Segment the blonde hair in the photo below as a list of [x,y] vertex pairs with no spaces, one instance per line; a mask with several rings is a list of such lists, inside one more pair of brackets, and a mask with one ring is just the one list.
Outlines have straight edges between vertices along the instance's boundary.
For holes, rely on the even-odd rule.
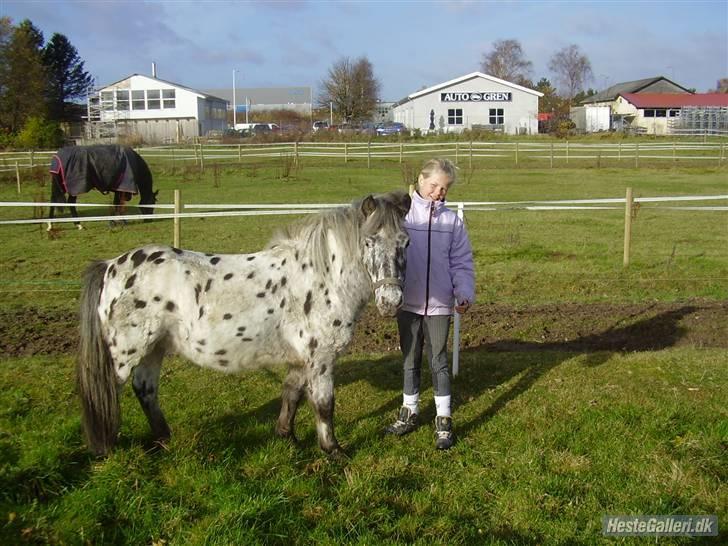
[[[420,172],[421,179],[426,179],[436,172],[440,172],[447,176],[450,181],[449,186],[452,186],[456,182],[457,172],[457,168],[453,162],[448,159],[442,158],[434,158],[427,161],[423,166]],[[418,187],[419,185],[419,176],[418,178]]]

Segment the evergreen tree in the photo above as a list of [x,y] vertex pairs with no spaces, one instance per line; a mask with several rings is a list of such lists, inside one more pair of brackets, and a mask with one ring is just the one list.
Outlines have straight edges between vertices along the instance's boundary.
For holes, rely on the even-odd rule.
[[[17,133],[30,116],[44,117],[46,110],[45,92],[46,88],[46,72],[42,60],[43,34],[27,19],[11,31],[10,36],[4,44],[0,41],[3,68],[0,72],[0,126],[12,133]],[[3,29],[10,21],[3,20]]]
[[43,62],[46,68],[48,77],[48,104],[50,120],[67,121],[71,115],[66,103],[78,98],[85,97],[89,89],[93,84],[93,79],[84,69],[84,63],[79,56],[77,50],[63,34],[55,33],[43,49]]

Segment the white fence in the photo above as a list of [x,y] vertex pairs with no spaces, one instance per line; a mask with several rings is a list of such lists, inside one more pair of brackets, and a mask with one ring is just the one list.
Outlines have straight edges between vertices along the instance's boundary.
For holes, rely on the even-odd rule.
[[[566,141],[550,142],[526,141],[504,142],[471,142],[461,141],[432,143],[371,141],[367,142],[290,142],[259,144],[201,144],[183,147],[164,146],[137,148],[138,152],[149,162],[179,164],[192,163],[204,168],[205,164],[241,163],[254,159],[267,159],[289,157],[299,160],[303,158],[321,158],[338,159],[345,163],[366,160],[368,164],[373,160],[394,160],[399,162],[433,155],[449,157],[458,162],[504,160],[517,165],[521,162],[532,161],[548,162],[551,167],[571,165],[577,166],[584,161],[605,161],[628,162],[638,168],[642,160],[675,162],[689,160],[723,165],[726,160],[726,142],[653,141],[646,142],[591,143]],[[0,152],[0,172],[16,172],[20,177],[20,171],[37,166],[48,166],[54,151],[30,151],[26,152]]]

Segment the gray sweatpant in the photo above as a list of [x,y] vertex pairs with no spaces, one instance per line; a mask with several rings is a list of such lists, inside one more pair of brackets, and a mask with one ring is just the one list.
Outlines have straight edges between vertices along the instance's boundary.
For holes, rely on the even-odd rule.
[[404,394],[411,395],[419,393],[423,347],[427,350],[427,355],[431,370],[433,387],[435,396],[447,396],[451,394],[449,373],[447,357],[447,345],[451,316],[447,315],[425,316],[405,311],[400,311],[397,316],[401,348],[404,359]]

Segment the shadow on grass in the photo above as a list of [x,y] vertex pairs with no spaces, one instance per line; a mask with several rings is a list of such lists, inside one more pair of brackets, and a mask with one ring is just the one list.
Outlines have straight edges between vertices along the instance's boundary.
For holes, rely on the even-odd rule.
[[[489,408],[471,420],[457,424],[458,435],[462,437],[491,419],[510,402],[525,392],[544,375],[576,354],[587,354],[585,366],[595,367],[606,363],[614,353],[662,350],[675,345],[686,332],[678,323],[685,316],[695,311],[696,307],[686,306],[645,319],[634,321],[635,316],[625,316],[615,325],[603,331],[560,342],[541,343],[511,339],[497,341],[462,352],[463,361],[472,361],[485,351],[489,356],[485,365],[466,365],[453,383],[455,405],[459,401],[477,397],[487,391],[509,382],[515,377],[520,376],[514,384],[496,398]],[[280,409],[280,398],[274,398],[259,406],[244,412],[226,415],[205,423],[206,448],[233,449],[239,456],[267,442],[274,434],[275,423]],[[390,400],[358,416],[362,420],[373,419],[382,420],[389,416],[394,417],[401,403],[402,374],[400,353],[391,353],[378,358],[370,365],[351,363],[337,366],[336,388],[363,381],[380,390],[398,392]],[[433,421],[435,416],[433,404],[423,400],[421,422]],[[254,431],[242,424],[252,420],[266,424],[267,432]],[[350,456],[354,455],[357,446],[349,444],[348,438],[340,438]],[[422,391],[428,387],[430,374],[428,369],[423,369]],[[315,443],[315,433],[310,437],[307,433],[303,447],[308,448],[310,439]],[[509,358],[510,353],[522,355],[518,358]],[[624,326],[618,326],[626,322],[632,322]]]

